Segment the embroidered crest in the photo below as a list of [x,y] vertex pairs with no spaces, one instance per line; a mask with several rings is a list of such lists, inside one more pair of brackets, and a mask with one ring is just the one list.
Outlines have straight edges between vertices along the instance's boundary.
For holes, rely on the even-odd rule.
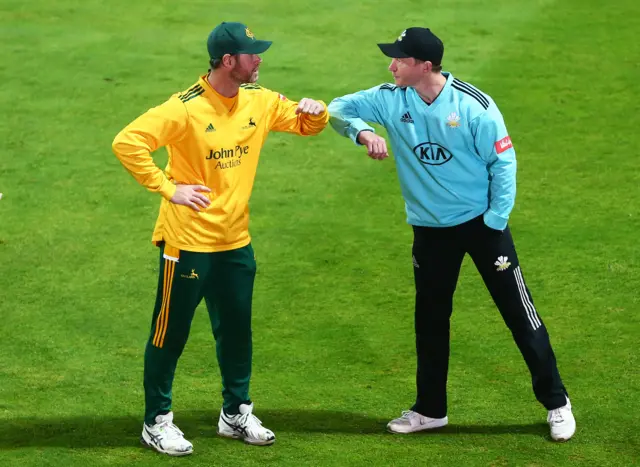
[[455,128],[460,126],[460,117],[454,112],[453,112],[448,115],[447,120],[447,125],[451,128]]

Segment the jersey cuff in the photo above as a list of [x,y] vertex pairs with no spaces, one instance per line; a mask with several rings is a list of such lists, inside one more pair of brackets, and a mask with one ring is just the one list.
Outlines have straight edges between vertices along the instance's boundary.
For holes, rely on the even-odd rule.
[[370,126],[363,121],[358,122],[351,122],[347,131],[347,134],[352,140],[356,145],[362,145],[357,140],[359,133],[363,131],[370,131],[375,133],[374,128]]
[[165,179],[162,184],[159,190],[158,190],[163,197],[168,200],[170,200],[175,194],[177,190],[177,187],[167,179]]
[[507,227],[508,217],[504,217],[497,214],[490,209],[484,213],[483,217],[485,225],[495,230],[503,231]]

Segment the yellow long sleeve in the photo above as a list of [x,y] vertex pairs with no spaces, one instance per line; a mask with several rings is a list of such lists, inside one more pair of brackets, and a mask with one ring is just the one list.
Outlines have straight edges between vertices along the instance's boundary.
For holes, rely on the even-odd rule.
[[317,116],[305,114],[295,114],[299,102],[291,101],[274,92],[277,98],[272,116],[273,120],[271,127],[272,131],[277,131],[293,133],[305,136],[317,135],[326,127],[330,117],[325,103],[319,100],[325,107],[324,112]]
[[122,130],[115,138],[112,145],[113,151],[128,172],[141,184],[151,191],[161,193],[164,198],[171,199],[175,193],[176,188],[163,171],[153,161],[151,153],[161,147],[178,143],[184,137],[188,122],[188,117],[183,103],[178,98],[172,98],[161,105],[151,109],[139,117]]

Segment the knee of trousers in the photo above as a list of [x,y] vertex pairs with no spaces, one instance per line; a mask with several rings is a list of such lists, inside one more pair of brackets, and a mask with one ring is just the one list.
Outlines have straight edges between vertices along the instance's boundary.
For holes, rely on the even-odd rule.
[[553,353],[552,347],[548,335],[544,329],[538,329],[536,332],[529,330],[519,334],[514,333],[514,339],[524,355],[536,361],[545,361],[552,357]]
[[216,340],[225,342],[225,344],[230,345],[238,344],[239,345],[243,345],[248,342],[252,342],[252,331],[250,326],[236,326],[234,327],[230,327],[219,329],[216,336]]
[[416,289],[416,305],[420,307],[429,308],[448,308],[452,307],[455,288],[451,289],[435,288],[431,289]]
[[415,332],[418,339],[422,336],[429,338],[437,336],[448,336],[450,331],[450,320],[449,315],[441,316],[437,314],[416,314],[415,325]]
[[416,300],[415,313],[416,323],[432,323],[435,325],[441,324],[450,320],[453,308],[453,302],[451,297],[439,297],[426,295],[420,296],[419,294]]
[[526,314],[524,310],[517,315],[513,315],[508,317],[503,316],[505,322],[516,340],[531,341],[541,342],[549,339],[549,337],[545,325],[537,315]]
[[161,325],[159,329],[156,325],[152,330],[152,333],[150,337],[150,341],[153,347],[164,349],[175,352],[181,352],[186,344],[190,331],[190,326],[178,326],[174,324],[163,329]]

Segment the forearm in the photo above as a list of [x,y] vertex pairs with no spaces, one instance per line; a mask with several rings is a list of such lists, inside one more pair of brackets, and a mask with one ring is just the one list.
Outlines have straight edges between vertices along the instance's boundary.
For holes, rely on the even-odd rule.
[[113,142],[112,146],[113,152],[128,172],[142,185],[150,191],[154,192],[158,192],[167,199],[171,199],[175,193],[176,189],[175,185],[168,179],[163,171],[155,165],[151,155],[152,148],[143,135],[126,129],[117,135]]
[[323,131],[326,127],[329,121],[329,114],[325,102],[317,101],[323,104],[325,111],[318,115],[304,114],[300,114],[298,117],[300,121],[300,134],[309,136],[316,135]]
[[334,130],[343,136],[348,137],[357,144],[361,144],[358,140],[359,134],[365,130],[374,132],[373,127],[368,123],[376,123],[384,126],[384,119],[383,115],[385,107],[385,101],[380,93],[380,86],[346,95],[333,99],[329,106],[329,112],[331,115],[330,123]]
[[361,132],[366,131],[375,132],[374,128],[361,119],[357,118],[347,118],[341,115],[337,115],[331,114],[330,123],[333,129],[342,136],[350,138],[355,144],[361,144],[358,139]]
[[506,227],[515,202],[516,191],[515,168],[515,162],[496,173],[495,172],[490,184],[490,190],[489,208],[484,215],[484,220],[486,225],[497,230],[504,230]]

